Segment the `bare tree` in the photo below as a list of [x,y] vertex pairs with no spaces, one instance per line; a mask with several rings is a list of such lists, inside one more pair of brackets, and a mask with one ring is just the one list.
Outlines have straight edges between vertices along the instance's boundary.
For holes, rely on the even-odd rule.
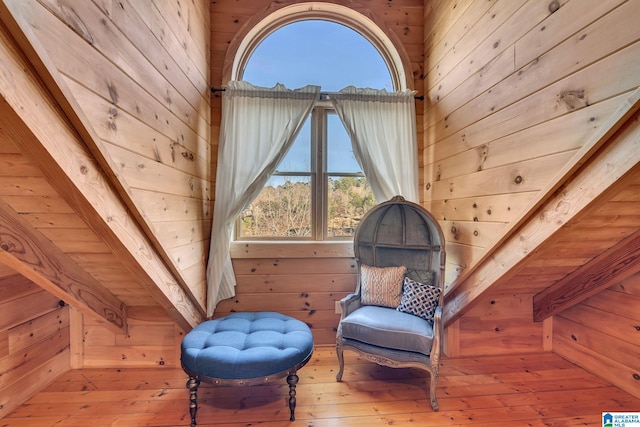
[[[242,214],[241,219],[241,236],[270,237],[310,237],[312,227],[311,220],[311,185],[307,182],[290,180],[279,186],[266,186],[260,194]],[[335,237],[346,236],[352,236],[360,220],[366,211],[376,204],[371,189],[365,178],[355,177],[330,178],[327,227],[329,236]]]

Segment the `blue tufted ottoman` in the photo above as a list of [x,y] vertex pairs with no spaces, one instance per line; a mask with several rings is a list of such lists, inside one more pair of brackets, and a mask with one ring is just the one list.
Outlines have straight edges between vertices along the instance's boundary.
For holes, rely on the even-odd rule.
[[290,388],[289,395],[290,421],[295,420],[294,412],[296,403],[295,389],[299,379],[296,372],[310,360],[313,350],[313,339],[309,327],[301,321],[275,312],[238,312],[219,319],[206,321],[192,329],[183,339],[181,347],[181,361],[183,369],[190,376],[186,386],[190,392],[190,403],[191,427],[196,426],[197,392],[201,380],[217,385],[254,385],[268,382],[276,378],[286,377]]

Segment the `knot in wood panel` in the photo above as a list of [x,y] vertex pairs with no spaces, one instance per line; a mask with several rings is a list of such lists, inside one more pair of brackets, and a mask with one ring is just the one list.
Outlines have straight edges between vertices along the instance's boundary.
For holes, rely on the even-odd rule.
[[452,233],[454,239],[457,240],[459,239],[459,231],[455,225],[452,225],[451,229],[451,233]]
[[25,253],[25,251],[22,244],[21,244],[13,238],[13,236],[7,234],[3,236],[0,234],[0,249],[6,252],[12,253],[16,253],[20,254]]
[[564,104],[569,112],[570,111],[580,108],[582,108],[588,105],[585,95],[585,89],[578,89],[576,90],[566,90],[559,93],[557,99],[559,104]]
[[489,146],[486,144],[484,144],[477,148],[478,160],[477,172],[483,170],[489,153]]
[[63,3],[59,3],[60,10],[62,14],[62,20],[77,34],[81,37],[88,43],[92,46],[94,43],[94,39],[92,35],[87,26],[82,19],[76,12],[73,8]]
[[114,104],[117,104],[119,98],[116,90],[114,86],[110,83],[106,85],[108,86],[107,87],[110,99],[111,99]]
[[107,320],[109,322],[117,326],[118,327],[123,327],[124,325],[124,320],[120,315],[120,314],[108,307],[103,308],[103,318]]

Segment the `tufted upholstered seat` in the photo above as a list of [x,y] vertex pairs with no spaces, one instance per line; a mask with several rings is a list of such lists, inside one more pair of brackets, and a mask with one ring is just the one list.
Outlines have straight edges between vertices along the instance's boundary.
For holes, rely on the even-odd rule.
[[191,426],[196,426],[197,398],[197,389],[201,380],[218,385],[250,385],[264,383],[276,378],[287,377],[287,382],[290,386],[289,401],[291,415],[290,420],[294,420],[295,400],[295,389],[298,379],[296,372],[307,363],[313,353],[313,339],[309,327],[302,321],[274,312],[240,312],[218,319],[206,321],[197,326],[184,337],[181,348],[181,357],[182,367],[190,377],[187,386],[190,391],[190,409],[192,420]]

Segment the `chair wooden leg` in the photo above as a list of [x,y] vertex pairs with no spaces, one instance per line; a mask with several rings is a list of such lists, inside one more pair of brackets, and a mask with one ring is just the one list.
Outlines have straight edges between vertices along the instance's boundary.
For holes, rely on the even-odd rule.
[[290,388],[289,395],[290,420],[291,421],[295,421],[295,417],[296,397],[296,386],[299,380],[299,378],[295,372],[287,376],[287,382]]
[[340,382],[342,378],[344,370],[344,358],[343,353],[342,344],[339,340],[336,344],[336,353],[338,358],[339,364],[339,370],[337,374],[336,375],[336,379],[339,383]]
[[433,372],[430,376],[430,395],[431,405],[434,411],[438,411],[439,410],[439,406],[436,397],[436,386],[438,377],[438,373],[437,372]]
[[190,393],[190,399],[189,410],[191,418],[191,422],[190,427],[196,427],[196,415],[198,407],[197,402],[197,390],[200,384],[200,380],[196,377],[190,376],[189,380],[188,380],[186,385]]

